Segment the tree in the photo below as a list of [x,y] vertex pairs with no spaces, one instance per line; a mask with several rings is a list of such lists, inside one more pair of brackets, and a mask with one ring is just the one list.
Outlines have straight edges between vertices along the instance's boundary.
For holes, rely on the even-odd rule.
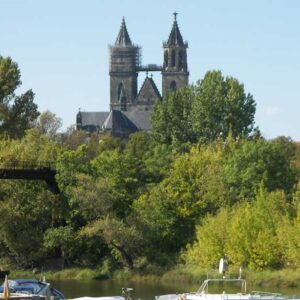
[[120,255],[120,260],[122,260],[125,266],[132,270],[134,266],[133,259],[141,252],[142,246],[143,241],[141,233],[133,224],[129,224],[124,221],[109,215],[106,218],[99,219],[85,227],[82,231],[82,234],[93,237],[99,237],[103,238],[108,245]]
[[135,214],[141,223],[140,228],[143,228],[145,240],[147,241],[148,255],[150,260],[154,261],[161,258],[166,258],[159,263],[165,263],[176,255],[180,250],[184,246],[194,238],[194,232],[195,226],[208,212],[214,213],[222,206],[228,204],[229,197],[224,184],[223,176],[222,163],[223,155],[222,148],[216,144],[209,147],[204,146],[199,149],[192,148],[190,152],[179,155],[173,163],[167,176],[157,185],[152,188],[147,194],[143,194],[140,198],[134,201],[133,206],[135,210]]
[[257,140],[259,141],[246,141],[242,143],[240,147],[235,150],[227,160],[224,165],[225,175],[225,179],[229,187],[239,199],[248,198],[253,198],[262,182],[268,191],[273,191],[277,189],[283,189],[287,194],[291,194],[294,186],[298,179],[298,173],[291,163],[293,158],[293,152],[287,144],[277,140],[271,141]]
[[174,92],[168,93],[161,103],[159,102],[155,104],[153,113],[151,118],[152,126],[152,130],[154,139],[160,143],[171,144],[182,144],[194,142],[196,141],[192,128],[191,117],[192,104],[195,96],[193,88],[187,87]]
[[1,104],[4,104],[10,101],[10,97],[15,94],[14,93],[15,89],[21,85],[20,76],[20,71],[18,67],[17,63],[13,62],[11,58],[9,57],[5,58],[1,56],[0,57],[0,77],[1,81],[0,88],[0,100]]
[[192,244],[188,244],[186,250],[182,253],[182,257],[187,265],[197,265],[203,267],[215,267],[220,258],[224,256],[225,250],[225,243],[227,239],[228,235],[228,224],[230,221],[230,214],[229,209],[222,208],[217,215],[207,215],[203,220],[201,224],[196,227],[196,239]]
[[191,143],[207,143],[220,138],[225,141],[229,134],[235,139],[239,137],[244,138],[248,138],[254,135],[259,135],[259,130],[254,127],[254,118],[256,105],[252,95],[245,93],[243,84],[239,83],[238,80],[231,77],[224,78],[220,71],[208,71],[202,80],[197,82],[196,86],[192,87],[188,87],[169,94],[164,98],[162,103],[156,103],[152,117],[152,129],[154,139],[160,143],[173,144],[180,148]]
[[9,57],[4,58],[0,55],[0,132],[14,138],[19,138],[23,136],[26,129],[31,128],[39,113],[37,109],[37,105],[33,102],[34,98],[34,94],[31,89],[19,96],[15,96],[15,90],[21,85],[20,76],[20,71],[17,64]]
[[194,130],[200,142],[209,142],[214,140],[219,137],[226,139],[230,131],[234,138],[240,137],[247,138],[252,133],[254,128],[255,102],[250,94],[245,95],[244,86],[238,82],[238,80],[231,77],[224,78],[221,71],[210,71],[205,74],[203,79],[196,84],[196,96],[193,103],[192,116],[191,115]]
[[[184,254],[183,257],[188,264],[200,265],[202,267],[211,267],[215,265],[220,257],[226,252],[230,261],[234,268],[242,266],[258,270],[273,268],[277,268],[282,266],[282,253],[278,237],[278,230],[282,225],[282,221],[287,213],[288,205],[284,193],[279,191],[268,193],[262,187],[253,202],[241,202],[230,208],[223,208],[215,215],[208,215],[204,218],[203,222],[196,227],[196,241],[192,244],[188,245],[187,250]],[[287,235],[282,234],[283,238]]]
[[164,176],[168,174],[171,163],[173,156],[171,151],[171,147],[169,147],[165,144],[157,144],[153,139],[151,134],[141,131],[136,133],[131,134],[125,148],[124,152],[127,156],[137,158],[140,162],[140,171],[144,174],[143,178],[149,187],[160,182]]
[[121,262],[131,270],[134,265],[134,260],[139,254],[143,252],[143,244],[145,240],[143,231],[139,221],[132,209],[132,205],[133,201],[158,182],[163,175],[167,172],[166,169],[170,162],[169,153],[166,149],[166,147],[158,148],[148,134],[143,132],[132,134],[126,146],[118,140],[107,137],[102,138],[98,155],[91,161],[92,171],[92,176],[85,174],[77,174],[76,179],[76,183],[72,189],[73,204],[72,208],[76,207],[86,223],[82,231],[84,235],[99,241],[103,241],[107,246],[110,251],[110,256]]
[[277,268],[281,266],[281,259],[282,255],[278,241],[277,230],[281,223],[281,221],[286,214],[288,205],[284,193],[279,191],[268,193],[262,186],[257,194],[254,202],[250,203],[245,202],[239,204],[232,210],[233,214],[228,225],[228,234],[226,246],[226,252],[233,263],[237,266],[247,266],[251,269],[261,270],[264,269]]
[[60,129],[62,125],[62,121],[61,118],[59,118],[53,113],[48,110],[47,110],[40,115],[37,121],[35,126],[38,128],[41,133],[46,135],[50,137],[51,138],[55,138],[59,129]]
[[1,240],[6,250],[5,257],[18,266],[27,267],[31,267],[39,262],[43,256],[42,249],[43,236],[44,232],[51,224],[53,204],[53,195],[48,191],[44,187],[41,183],[23,182],[19,181],[14,183],[6,182],[4,197],[0,203],[0,212],[1,216],[0,223],[0,230]]
[[299,182],[296,190],[293,196],[293,202],[290,208],[289,206],[290,214],[285,215],[282,221],[279,225],[277,229],[277,233],[279,241],[281,248],[281,252],[283,253],[282,258],[284,266],[290,268],[299,269],[300,265],[300,252],[299,254],[300,242],[299,238],[300,230],[300,182]]
[[61,226],[63,227],[51,228],[47,229],[44,235],[43,244],[44,248],[49,251],[52,251],[56,249],[59,249],[60,254],[62,258],[62,268],[66,267],[65,266],[65,263],[69,264],[69,260],[72,256],[72,253],[75,248],[78,241],[76,239],[76,235],[74,232],[73,228],[70,226]]

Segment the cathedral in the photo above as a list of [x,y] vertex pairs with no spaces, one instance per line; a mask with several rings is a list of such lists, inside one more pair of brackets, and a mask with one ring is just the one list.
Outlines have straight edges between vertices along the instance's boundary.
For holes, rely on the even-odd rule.
[[[85,112],[79,111],[76,118],[76,125],[78,130],[84,130],[90,132],[106,132],[119,137],[128,137],[129,134],[140,130],[151,131],[150,117],[153,109],[153,105],[157,102],[163,101],[163,97],[170,91],[174,91],[187,85],[189,73],[187,63],[187,53],[188,43],[184,42],[177,23],[177,13],[174,13],[174,20],[172,28],[167,41],[163,43],[163,65],[152,64],[144,65],[140,64],[140,48],[132,43],[126,25],[124,18],[123,18],[120,29],[114,44],[109,47],[110,57],[109,73],[110,79],[110,112]],[[148,72],[161,72],[162,76],[162,96],[160,93],[152,77],[148,77]],[[138,92],[138,72],[146,72],[146,77]]]

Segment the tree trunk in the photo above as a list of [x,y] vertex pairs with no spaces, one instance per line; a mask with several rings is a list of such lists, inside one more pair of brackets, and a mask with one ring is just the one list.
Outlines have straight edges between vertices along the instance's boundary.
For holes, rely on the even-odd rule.
[[129,270],[133,270],[133,260],[132,258],[122,247],[118,246],[112,242],[112,246],[116,248],[120,253],[124,262],[129,269]]

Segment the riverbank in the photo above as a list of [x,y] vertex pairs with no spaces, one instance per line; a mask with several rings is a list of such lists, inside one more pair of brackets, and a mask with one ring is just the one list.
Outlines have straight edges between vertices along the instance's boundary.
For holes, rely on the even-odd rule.
[[[31,271],[17,270],[12,270],[10,274],[10,278],[42,278],[44,275],[47,280],[72,279],[89,279],[102,280],[106,279],[127,280],[136,282],[141,281],[159,281],[167,284],[169,283],[180,282],[190,284],[198,284],[204,280],[207,276],[207,272],[205,270],[198,268],[188,268],[183,266],[179,266],[171,270],[164,272],[156,272],[156,274],[148,274],[136,272],[131,272],[127,270],[121,270],[110,273],[105,272],[101,269],[77,268],[70,268],[58,271],[49,271],[35,274]],[[249,286],[253,286],[266,288],[268,287],[289,288],[300,287],[300,272],[296,270],[284,269],[283,270],[271,271],[253,271],[247,270],[243,271],[243,278],[247,279]],[[209,276],[214,278],[217,274],[210,273]],[[237,277],[237,274],[232,273],[229,277]]]
[[[296,270],[286,269],[280,270],[271,270],[261,271],[243,270],[242,277],[246,279],[248,284],[249,288],[253,287],[270,288],[268,287],[277,288],[293,288],[300,287],[300,272]],[[182,267],[178,267],[174,269],[167,272],[161,277],[164,282],[170,282],[179,281],[188,283],[193,284],[201,282],[208,277],[212,277],[221,276],[216,273],[211,273],[207,274],[207,272],[201,269],[193,268]],[[233,278],[238,276],[238,272],[234,273],[230,273],[229,276]]]

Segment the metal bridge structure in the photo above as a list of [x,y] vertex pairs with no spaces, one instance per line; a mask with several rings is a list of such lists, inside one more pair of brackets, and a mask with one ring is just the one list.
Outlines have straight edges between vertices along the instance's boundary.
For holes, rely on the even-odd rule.
[[50,162],[41,162],[35,163],[28,161],[10,161],[8,162],[0,163],[0,179],[21,180],[41,180],[46,182],[51,192],[55,194],[59,194],[60,192],[58,185],[55,178],[56,172],[55,168],[54,163]]
[[142,65],[137,67],[137,71],[146,72],[155,72],[162,71],[163,69],[163,67],[159,65],[153,64],[150,64],[146,65],[142,66]]

